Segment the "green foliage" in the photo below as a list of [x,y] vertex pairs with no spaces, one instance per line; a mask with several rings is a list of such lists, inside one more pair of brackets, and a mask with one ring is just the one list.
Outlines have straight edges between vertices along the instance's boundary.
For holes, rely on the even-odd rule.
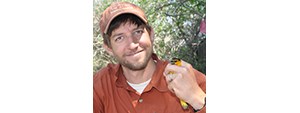
[[[182,59],[187,62],[193,65],[194,68],[206,74],[206,35],[200,33],[200,23],[206,13],[206,0],[168,0],[170,1],[162,0],[117,0],[120,1],[127,1],[135,4],[141,7],[145,12],[147,16],[149,23],[153,27],[155,32],[154,51],[160,58],[168,60],[173,57],[177,57]],[[93,34],[94,32],[93,42],[94,58],[93,62],[94,66],[93,70],[95,74],[95,72],[109,63],[116,63],[115,59],[114,59],[106,53],[102,46],[103,41],[100,34],[99,21],[101,12],[111,4],[114,0],[94,0],[94,23],[94,27]]]

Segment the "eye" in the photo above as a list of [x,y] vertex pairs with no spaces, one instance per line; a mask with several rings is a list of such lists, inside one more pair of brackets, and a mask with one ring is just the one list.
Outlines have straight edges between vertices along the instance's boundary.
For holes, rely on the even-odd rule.
[[113,39],[115,40],[113,41],[117,42],[121,42],[124,38],[123,36],[119,36]]
[[138,36],[143,34],[144,32],[144,30],[140,29],[135,31],[134,30],[134,34],[133,32],[134,36]]

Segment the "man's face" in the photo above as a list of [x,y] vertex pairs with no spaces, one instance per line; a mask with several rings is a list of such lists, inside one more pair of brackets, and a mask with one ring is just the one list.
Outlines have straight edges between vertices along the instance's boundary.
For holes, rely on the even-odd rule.
[[144,69],[147,65],[151,57],[152,51],[153,53],[153,48],[152,41],[149,34],[144,26],[141,26],[137,27],[137,25],[128,22],[124,24],[121,24],[119,28],[113,30],[110,38],[111,46],[111,52],[112,52],[114,56],[120,64],[132,70],[139,70]]

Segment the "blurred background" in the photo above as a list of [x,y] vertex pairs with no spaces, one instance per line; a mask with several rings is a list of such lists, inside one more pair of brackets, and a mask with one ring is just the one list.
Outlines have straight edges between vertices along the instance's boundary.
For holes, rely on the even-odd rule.
[[206,74],[206,11],[206,0],[140,0],[94,0],[93,7],[93,74],[95,74],[100,68],[104,67],[109,63],[116,63],[115,59],[105,52],[104,48],[102,47],[103,41],[100,31],[99,22],[101,13],[114,1],[125,1],[130,2],[139,6],[144,10],[148,19],[149,23],[153,28],[155,32],[154,51],[160,59],[169,60],[174,57],[180,58],[189,63],[196,69],[205,74]]

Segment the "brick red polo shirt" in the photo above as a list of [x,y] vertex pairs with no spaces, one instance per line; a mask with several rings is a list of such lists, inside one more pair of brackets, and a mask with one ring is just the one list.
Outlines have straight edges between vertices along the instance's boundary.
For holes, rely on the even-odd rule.
[[[180,100],[176,95],[169,91],[167,85],[163,72],[168,62],[166,61],[159,60],[155,54],[153,54],[152,58],[157,61],[156,69],[149,84],[147,85],[142,94],[140,94],[134,89],[129,85],[127,83],[122,71],[120,64],[110,64],[106,67],[101,69],[94,77],[93,92],[93,107],[94,113],[194,113],[193,108],[189,105],[189,109],[185,110],[181,107]],[[202,90],[206,92],[206,79],[205,75],[198,71],[194,69],[194,72],[196,76],[197,81]],[[199,111],[196,113],[206,113],[206,106]]]

